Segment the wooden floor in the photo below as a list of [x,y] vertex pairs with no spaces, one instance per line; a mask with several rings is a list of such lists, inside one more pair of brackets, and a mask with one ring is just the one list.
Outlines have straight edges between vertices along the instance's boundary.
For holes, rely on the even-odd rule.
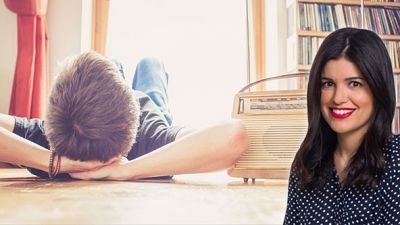
[[128,182],[94,181],[59,180],[55,181],[41,180],[33,177],[23,169],[0,169],[0,224],[150,224],[282,224],[286,205],[287,185],[287,180],[258,180],[254,183],[243,183],[242,179],[230,177],[224,172],[175,176],[172,180],[160,180]]

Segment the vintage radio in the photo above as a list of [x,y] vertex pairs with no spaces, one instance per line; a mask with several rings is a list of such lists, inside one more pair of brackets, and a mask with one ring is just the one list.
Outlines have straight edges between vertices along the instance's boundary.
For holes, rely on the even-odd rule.
[[227,170],[230,176],[243,178],[246,183],[250,177],[254,183],[256,178],[273,179],[287,179],[293,159],[306,134],[308,125],[307,118],[306,89],[253,92],[245,92],[246,90],[255,85],[265,81],[298,77],[306,78],[307,73],[297,73],[295,74],[289,74],[276,77],[263,79],[252,83],[246,86],[235,95],[232,117],[242,120],[247,130],[249,138],[249,148],[246,153],[242,155],[233,168]]

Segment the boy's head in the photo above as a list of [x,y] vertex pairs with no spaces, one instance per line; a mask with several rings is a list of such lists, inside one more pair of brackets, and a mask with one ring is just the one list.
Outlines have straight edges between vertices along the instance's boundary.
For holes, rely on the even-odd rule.
[[51,148],[59,154],[74,160],[95,160],[106,161],[110,159],[128,153],[136,137],[140,111],[139,106],[132,92],[115,65],[108,59],[94,52],[89,52],[80,55],[71,62],[67,64],[57,78],[51,92],[45,120],[45,133]]

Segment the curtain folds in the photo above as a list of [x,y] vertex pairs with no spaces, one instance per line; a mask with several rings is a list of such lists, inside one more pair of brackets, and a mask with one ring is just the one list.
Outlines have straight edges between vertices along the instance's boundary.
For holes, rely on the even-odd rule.
[[18,34],[18,50],[10,104],[9,114],[29,118],[43,118],[45,114],[45,109],[49,87],[48,66],[48,43],[46,17],[47,4],[47,0],[4,0],[5,4],[9,10],[17,14]]

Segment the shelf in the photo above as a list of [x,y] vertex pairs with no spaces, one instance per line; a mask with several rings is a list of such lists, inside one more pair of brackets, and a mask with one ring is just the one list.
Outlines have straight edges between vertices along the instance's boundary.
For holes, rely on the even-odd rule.
[[[303,64],[298,64],[297,67],[298,70],[303,71],[309,71],[311,69],[311,65]],[[394,73],[399,74],[400,74],[400,68],[394,68],[393,71]]]
[[331,33],[332,32],[326,32],[312,31],[298,30],[297,32],[298,36],[310,36],[321,37],[325,37]]
[[310,3],[329,4],[336,4],[353,5],[361,5],[361,4],[360,0],[298,0],[298,2]]
[[400,35],[378,35],[384,40],[392,40],[397,41],[395,40],[400,40]]
[[305,70],[309,71],[311,69],[311,65],[302,64],[298,64],[297,66],[298,70],[304,71]]
[[400,7],[400,3],[398,2],[378,2],[364,1],[364,6],[378,6],[393,7]]
[[[327,4],[334,4],[353,5],[360,5],[361,7],[361,0],[298,0],[298,2],[304,3],[308,3]],[[376,6],[395,7],[400,7],[400,3],[398,2],[378,2],[364,1],[364,6]]]
[[[298,36],[310,36],[321,37],[325,37],[331,33],[332,32],[326,32],[310,31],[298,30],[297,32]],[[378,35],[384,40],[391,40],[395,41],[399,40],[400,42],[400,35]]]

